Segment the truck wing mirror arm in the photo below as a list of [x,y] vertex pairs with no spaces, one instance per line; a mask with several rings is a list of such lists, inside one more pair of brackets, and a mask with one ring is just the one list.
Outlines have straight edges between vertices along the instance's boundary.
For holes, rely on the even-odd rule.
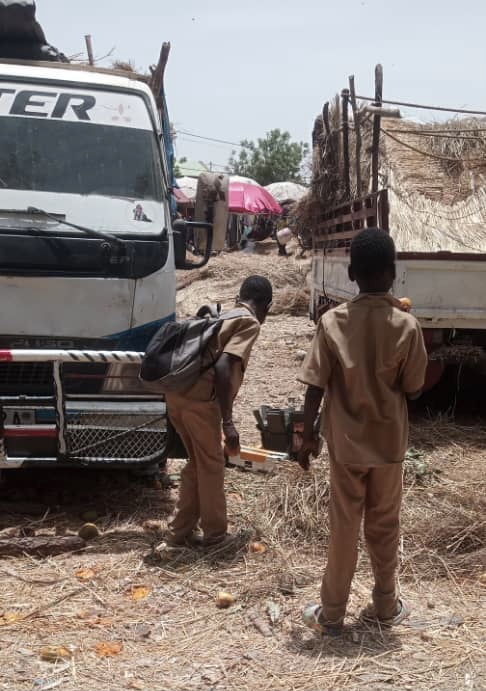
[[[186,221],[179,219],[173,222],[174,251],[175,255],[175,264],[177,269],[191,270],[203,267],[208,263],[212,250],[212,243],[213,227],[211,223],[195,221]],[[206,230],[206,239],[203,258],[198,262],[195,263],[186,261],[187,235],[187,231],[191,228],[201,228]]]

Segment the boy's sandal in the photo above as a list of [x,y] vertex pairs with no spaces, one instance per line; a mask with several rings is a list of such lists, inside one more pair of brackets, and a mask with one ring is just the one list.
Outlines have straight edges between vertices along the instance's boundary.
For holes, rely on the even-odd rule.
[[322,635],[338,636],[342,633],[343,629],[342,621],[325,623],[321,622],[322,607],[319,605],[308,605],[303,612],[303,620],[305,625],[309,628]]
[[237,533],[227,533],[220,538],[213,540],[203,540],[203,546],[206,550],[211,551],[218,551],[233,547],[239,542],[241,536]]
[[370,605],[361,612],[360,619],[370,622],[377,621],[384,626],[395,626],[400,624],[411,615],[411,608],[405,599],[399,598],[397,605],[399,609],[393,617],[385,618],[378,617],[376,610],[374,605]]
[[203,546],[203,539],[201,535],[195,531],[187,535],[182,537],[178,537],[173,534],[170,530],[166,530],[164,536],[164,540],[168,547],[175,548],[199,548]]

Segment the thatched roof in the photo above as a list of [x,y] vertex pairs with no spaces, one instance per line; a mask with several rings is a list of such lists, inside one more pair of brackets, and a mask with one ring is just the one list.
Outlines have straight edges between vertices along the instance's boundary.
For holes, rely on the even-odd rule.
[[[408,120],[386,119],[381,120],[380,163],[380,187],[388,188],[390,208],[390,230],[400,251],[425,251],[486,252],[486,119],[456,119],[441,123],[423,124]],[[296,211],[297,223],[307,228],[316,227],[323,212],[345,200],[342,167],[342,138],[340,124],[339,101],[335,100],[330,114],[331,134],[326,136],[320,115],[316,120],[313,132],[313,175],[310,194],[300,202]],[[363,142],[361,159],[362,195],[370,190],[372,118],[363,121],[361,127]],[[354,127],[350,124],[351,194],[357,197]]]

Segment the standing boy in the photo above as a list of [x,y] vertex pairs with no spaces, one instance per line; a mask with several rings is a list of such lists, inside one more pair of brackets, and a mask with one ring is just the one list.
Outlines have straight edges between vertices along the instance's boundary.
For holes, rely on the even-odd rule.
[[310,606],[303,612],[306,625],[322,633],[337,633],[342,627],[352,579],[356,568],[361,520],[364,513],[364,531],[374,575],[373,604],[370,613],[386,625],[399,624],[409,613],[408,605],[401,596],[397,577],[403,460],[408,441],[407,398],[419,397],[424,381],[427,358],[420,326],[414,317],[404,312],[399,301],[389,293],[395,278],[395,246],[387,232],[375,228],[361,231],[351,243],[349,279],[358,283],[360,293],[356,298],[325,313],[321,319],[309,353],[305,360],[300,378],[308,387],[305,400],[304,440],[298,461],[304,469],[309,469],[309,456],[317,450],[313,427],[325,389],[322,432],[327,441],[330,466],[329,540],[327,564],[321,587],[321,605]]
[[[191,389],[183,393],[167,393],[166,400],[170,419],[185,446],[189,456],[188,462],[182,472],[176,516],[170,524],[167,541],[172,545],[193,545],[220,546],[230,540],[227,531],[227,518],[224,485],[225,462],[222,445],[222,435],[227,449],[235,451],[239,449],[239,436],[232,419],[234,400],[241,385],[251,351],[272,303],[272,286],[266,278],[255,275],[247,278],[241,286],[236,306],[244,311],[243,316],[225,320],[214,342],[208,347],[215,365],[206,370]],[[203,540],[195,531],[199,522],[203,533]]]

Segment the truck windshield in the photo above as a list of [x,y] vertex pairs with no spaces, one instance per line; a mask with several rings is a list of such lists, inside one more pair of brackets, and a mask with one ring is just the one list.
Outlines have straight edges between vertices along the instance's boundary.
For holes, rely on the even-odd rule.
[[162,174],[155,133],[149,130],[99,124],[24,117],[0,117],[0,188],[76,194],[84,195],[95,194],[136,199],[162,200]]

